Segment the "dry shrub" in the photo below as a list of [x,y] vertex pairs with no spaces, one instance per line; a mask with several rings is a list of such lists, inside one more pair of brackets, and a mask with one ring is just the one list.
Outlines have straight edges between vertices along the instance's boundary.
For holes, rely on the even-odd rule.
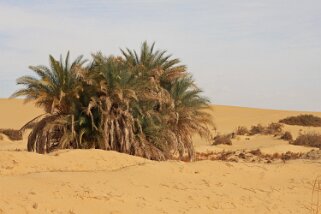
[[0,140],[3,140],[3,136],[1,134],[0,136]]
[[263,134],[265,130],[265,129],[261,124],[257,124],[257,125],[252,126],[250,130],[250,135],[261,134]]
[[236,130],[235,133],[237,135],[248,135],[250,132],[247,127],[243,126],[239,126]]
[[4,135],[8,136],[9,139],[15,141],[22,140],[22,132],[20,130],[8,129],[0,129],[0,133],[4,134]]
[[293,116],[285,118],[286,119],[282,119],[278,122],[283,123],[289,125],[309,126],[316,127],[321,127],[321,118],[313,115],[311,114],[305,114],[303,115]]
[[232,140],[231,140],[233,136],[233,134],[228,134],[222,135],[218,134],[218,135],[214,137],[214,141],[212,145],[217,145],[221,144],[232,145]]
[[271,123],[267,126],[266,127],[260,124],[259,124],[252,126],[249,132],[250,135],[262,134],[265,135],[280,135],[282,133],[283,125],[279,123]]
[[292,142],[295,145],[300,145],[313,147],[317,147],[321,149],[321,135],[317,133],[305,133],[307,134],[302,134],[298,136],[296,140]]
[[264,133],[270,135],[278,135],[282,133],[283,125],[279,123],[272,123],[270,124],[265,128]]
[[280,139],[288,141],[293,141],[293,137],[291,133],[289,131],[285,131],[287,132],[284,132],[282,136],[281,135]]

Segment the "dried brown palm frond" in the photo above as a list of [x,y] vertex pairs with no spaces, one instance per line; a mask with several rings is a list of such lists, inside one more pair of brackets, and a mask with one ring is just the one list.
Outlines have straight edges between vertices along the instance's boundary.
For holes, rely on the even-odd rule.
[[71,124],[71,120],[72,116],[70,115],[51,114],[47,114],[47,115],[43,117],[38,121],[29,135],[28,140],[27,147],[28,151],[35,151],[38,153],[48,153],[55,149],[59,149],[68,148],[72,147],[77,148],[77,140],[75,134],[69,126]]

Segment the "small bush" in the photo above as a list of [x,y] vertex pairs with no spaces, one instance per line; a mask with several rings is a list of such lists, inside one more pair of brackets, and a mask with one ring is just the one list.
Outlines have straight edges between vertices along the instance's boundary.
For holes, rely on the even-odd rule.
[[259,125],[252,126],[250,130],[250,135],[260,134],[264,133],[265,129],[261,124],[257,124]]
[[268,125],[264,131],[264,134],[273,135],[278,135],[282,133],[283,125],[279,123],[272,123]]
[[238,135],[246,135],[250,133],[250,132],[247,128],[243,126],[240,126],[236,129],[235,134]]
[[309,126],[316,127],[321,127],[321,118],[310,114],[304,114],[306,115],[302,115],[296,116],[288,117],[279,121],[281,123],[283,123],[289,125]]
[[282,133],[283,125],[279,123],[272,123],[267,126],[268,127],[263,126],[260,124],[252,126],[249,132],[250,135],[260,134],[269,135],[280,135]]
[[0,133],[4,134],[4,135],[8,136],[9,139],[14,141],[21,140],[22,140],[22,132],[20,130],[8,129],[0,129]]
[[292,134],[288,131],[286,131],[280,138],[280,139],[288,141],[292,141],[293,139],[293,138]]
[[218,133],[218,135],[214,137],[214,140],[213,145],[217,145],[221,144],[232,145],[232,136],[231,134],[219,135]]
[[295,141],[293,141],[293,144],[296,145],[302,145],[306,146],[317,147],[321,149],[321,135],[316,133],[306,133],[308,134],[303,134],[299,135]]

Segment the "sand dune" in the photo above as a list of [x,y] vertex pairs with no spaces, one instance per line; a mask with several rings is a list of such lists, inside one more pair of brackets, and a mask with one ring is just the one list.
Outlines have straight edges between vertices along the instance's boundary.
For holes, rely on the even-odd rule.
[[[267,125],[273,122],[277,122],[281,119],[285,118],[289,116],[294,116],[302,114],[312,114],[321,117],[321,112],[313,112],[291,111],[260,109],[217,105],[212,107],[212,114],[217,128],[216,133],[224,134],[234,132],[238,126],[244,126],[249,128],[253,125],[261,124],[263,125]],[[271,136],[260,136],[240,137],[237,139],[233,139],[233,145],[231,146],[226,145],[210,146],[210,142],[205,141],[197,136],[194,137],[194,143],[198,152],[230,150],[232,151],[244,149],[247,150],[260,149],[263,153],[267,153],[271,154],[276,153],[283,153],[288,151],[295,152],[306,152],[312,149],[311,148],[299,146],[291,145],[287,142]],[[295,139],[300,133],[305,133],[312,132],[321,133],[321,127],[308,127],[284,125],[284,131],[290,131]]]
[[[23,150],[26,146],[26,140],[13,142],[4,137],[0,142],[0,213],[132,213],[283,213],[311,213],[311,202],[316,198],[312,194],[312,188],[314,180],[321,175],[321,160],[295,160],[284,163],[265,164],[261,163],[234,163],[218,161],[201,161],[190,163],[175,161],[157,162],[114,152],[98,150],[70,150],[58,151],[48,155],[44,155],[15,150]],[[282,118],[302,113],[298,112],[265,110],[223,106],[213,106],[213,112],[219,133],[230,132],[240,125],[250,126],[259,123],[265,124],[277,121]],[[294,146],[270,136],[253,136],[250,140],[240,139],[234,142],[232,146],[209,146],[207,141],[195,139],[196,147],[199,151],[203,149],[232,150],[259,148],[265,153],[281,152],[289,150],[302,151],[307,151],[311,148]],[[0,112],[2,119],[0,123],[1,128],[19,128],[26,122],[42,112],[31,105],[24,106],[20,100],[0,100]],[[320,132],[319,128],[312,129],[293,126],[285,126],[294,134],[300,130],[307,131],[314,130]],[[313,113],[320,116],[321,113]]]
[[27,122],[39,115],[44,113],[42,109],[38,108],[37,108],[31,103],[24,104],[24,101],[20,99],[0,99],[0,129],[2,128],[6,128],[19,129]]

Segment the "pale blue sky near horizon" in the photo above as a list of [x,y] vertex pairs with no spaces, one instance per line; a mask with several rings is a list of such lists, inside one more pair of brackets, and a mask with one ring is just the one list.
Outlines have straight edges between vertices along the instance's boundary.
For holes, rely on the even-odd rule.
[[32,75],[28,65],[48,64],[48,54],[58,57],[70,50],[72,58],[82,54],[88,59],[92,53],[100,50],[107,55],[120,53],[119,48],[138,49],[143,41],[156,42],[156,48],[165,49],[186,64],[206,96],[210,98],[211,102],[217,104],[264,108],[315,111],[321,111],[321,0],[315,0],[153,0],[95,0],[91,1],[79,0],[62,1],[64,0],[48,1],[34,0],[26,1],[0,1],[0,97],[9,97],[17,88],[15,80],[22,75]]

